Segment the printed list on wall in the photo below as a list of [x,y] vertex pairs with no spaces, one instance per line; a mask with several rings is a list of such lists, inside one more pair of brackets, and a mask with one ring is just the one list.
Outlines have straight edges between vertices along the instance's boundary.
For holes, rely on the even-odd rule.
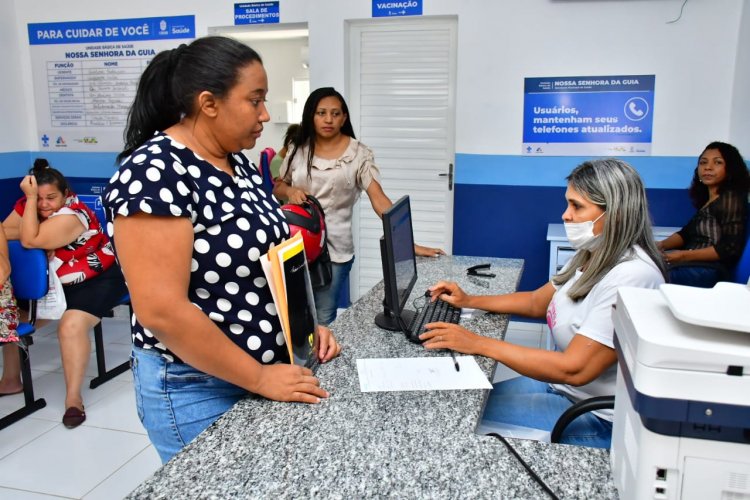
[[524,108],[523,155],[586,156],[634,156],[651,154],[655,75],[611,76],[525,78]]
[[123,146],[123,132],[140,77],[146,66],[158,52],[176,47],[184,39],[195,39],[195,16],[182,16],[28,24],[28,31],[34,81],[34,92],[39,146],[41,150],[74,151],[120,151]]

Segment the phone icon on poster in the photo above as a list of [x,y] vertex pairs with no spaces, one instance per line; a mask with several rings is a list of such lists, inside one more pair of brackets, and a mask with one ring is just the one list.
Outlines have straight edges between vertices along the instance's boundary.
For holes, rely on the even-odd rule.
[[632,121],[640,121],[648,114],[649,108],[647,101],[640,97],[633,97],[626,102],[624,112],[626,118]]
[[635,102],[630,102],[628,106],[630,111],[633,115],[638,117],[642,117],[644,113],[645,112],[637,108],[637,106]]

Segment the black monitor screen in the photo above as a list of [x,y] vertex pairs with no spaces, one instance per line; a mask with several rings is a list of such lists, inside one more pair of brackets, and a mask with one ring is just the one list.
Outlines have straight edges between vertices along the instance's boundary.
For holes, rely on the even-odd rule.
[[397,330],[401,329],[393,316],[403,316],[405,304],[417,279],[417,272],[409,197],[405,196],[394,203],[382,216],[384,235],[381,241],[381,254],[384,276],[385,298],[385,317],[391,316],[394,322],[388,326],[381,325],[377,317],[375,322],[384,328]]

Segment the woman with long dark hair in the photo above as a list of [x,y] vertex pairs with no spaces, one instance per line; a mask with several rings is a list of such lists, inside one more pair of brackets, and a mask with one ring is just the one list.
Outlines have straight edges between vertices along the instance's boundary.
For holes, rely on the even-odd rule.
[[750,176],[745,162],[739,151],[732,145],[721,142],[711,142],[704,150],[699,158],[689,190],[690,197],[697,212],[682,229],[657,244],[670,267],[669,279],[673,283],[708,288],[726,277],[728,273],[736,264],[742,254],[747,238],[745,231],[747,220],[748,191],[750,187]]
[[[318,321],[322,324],[328,324],[336,318],[337,302],[340,291],[350,272],[354,259],[354,245],[352,233],[352,210],[362,191],[366,192],[375,213],[379,216],[393,204],[381,188],[379,171],[375,164],[373,151],[362,143],[356,140],[347,105],[342,95],[330,86],[314,90],[308,98],[303,109],[302,121],[293,142],[295,146],[282,163],[279,180],[275,184],[273,194],[294,204],[305,203],[308,194],[313,195],[320,203],[325,213],[328,247],[332,263],[332,283],[314,290]],[[435,256],[444,254],[443,250],[415,245],[416,255]]]

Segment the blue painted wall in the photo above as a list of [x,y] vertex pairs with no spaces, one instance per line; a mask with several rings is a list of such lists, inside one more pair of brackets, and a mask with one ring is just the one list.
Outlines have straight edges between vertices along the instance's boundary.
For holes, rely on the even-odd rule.
[[75,192],[82,194],[89,193],[98,193],[97,189],[104,185],[115,171],[115,163],[116,153],[86,153],[64,152],[42,151],[38,152],[16,152],[0,153],[0,217],[4,218],[8,214],[16,200],[23,195],[19,187],[21,177],[27,174],[35,159],[39,157],[46,158],[52,166],[58,169],[68,178]]

